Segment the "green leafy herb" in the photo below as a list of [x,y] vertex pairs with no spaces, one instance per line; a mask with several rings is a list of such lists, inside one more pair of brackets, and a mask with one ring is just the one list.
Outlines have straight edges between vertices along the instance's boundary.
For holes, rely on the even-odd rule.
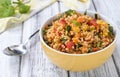
[[30,6],[24,4],[22,1],[18,0],[18,2],[14,2],[12,3],[17,4],[17,6],[19,9],[19,11],[21,14],[28,13],[30,9]]
[[113,27],[111,26],[109,26],[109,31],[112,32],[113,32]]
[[96,34],[100,39],[101,37],[99,32],[98,32]]
[[46,44],[50,44],[50,42],[46,40],[45,41]]
[[22,1],[18,0],[18,2],[14,2],[12,3],[17,4],[18,9],[16,9],[16,7],[12,5],[11,0],[0,0],[0,18],[3,18],[13,16],[15,15],[15,11],[18,10],[20,10],[18,11],[22,14],[29,12],[30,8],[30,6],[24,4]]
[[60,17],[59,15],[57,19],[59,19],[63,17],[64,15],[64,13],[60,15]]
[[70,9],[71,10],[66,11],[65,14],[72,16],[70,15],[74,14],[75,11]]
[[79,42],[77,46],[78,48],[84,46],[81,44]]
[[65,29],[65,30],[69,32],[71,30],[71,26],[67,25]]
[[95,15],[95,19],[98,19],[98,14],[93,14]]
[[45,35],[47,32],[47,30],[43,29],[42,33],[43,31],[43,35]]
[[11,0],[0,0],[0,18],[12,16],[15,14],[15,10],[11,3]]
[[66,40],[63,36],[63,38],[61,38],[62,43],[64,43],[68,40],[67,39]]
[[101,42],[100,41],[97,43],[97,47],[100,47],[101,46]]
[[88,50],[88,54],[89,53],[93,52],[93,50],[91,46]]
[[73,20],[72,23],[77,26],[80,26],[81,24],[75,20]]

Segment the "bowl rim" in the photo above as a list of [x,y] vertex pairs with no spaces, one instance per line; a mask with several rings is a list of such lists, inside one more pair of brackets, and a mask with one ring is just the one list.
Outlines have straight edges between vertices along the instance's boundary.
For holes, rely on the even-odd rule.
[[[112,43],[110,44],[106,47],[102,49],[95,52],[82,54],[71,54],[63,52],[60,51],[53,48],[49,46],[44,42],[43,37],[42,30],[45,25],[47,22],[48,21],[53,18],[57,16],[55,15],[53,16],[48,19],[47,20],[44,24],[40,26],[40,31],[39,32],[40,38],[40,42],[44,44],[46,47],[55,52],[63,55],[76,56],[86,56],[96,54],[101,52],[109,48],[110,47],[116,42],[117,38],[117,31],[116,24],[111,21],[108,17],[104,16],[104,15],[94,11],[87,10],[88,13],[97,14],[96,13],[100,15],[100,17],[103,17],[103,20],[106,19],[111,22],[108,23],[112,24],[113,29],[115,37]],[[79,12],[86,12],[84,11],[76,11]],[[63,11],[63,13],[64,13],[64,12]],[[89,15],[90,14],[88,14],[88,15]],[[113,27],[113,25],[114,25],[114,26]]]

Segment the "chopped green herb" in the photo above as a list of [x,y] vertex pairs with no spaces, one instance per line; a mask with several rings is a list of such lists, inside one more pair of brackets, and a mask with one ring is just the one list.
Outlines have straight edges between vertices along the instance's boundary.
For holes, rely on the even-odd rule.
[[99,18],[97,13],[95,14],[93,15],[95,15],[95,19],[98,19]]
[[68,40],[67,39],[66,40],[63,36],[63,38],[61,38],[62,43],[64,43]]
[[110,37],[114,35],[113,34],[112,32],[108,32],[108,34]]
[[113,32],[113,27],[111,26],[109,26],[109,31],[112,32]]
[[47,32],[47,30],[43,29],[43,34],[44,36]]
[[72,23],[77,26],[80,26],[81,24],[75,20],[73,20]]
[[71,26],[67,25],[65,29],[65,30],[69,32],[71,30]]
[[101,42],[100,41],[97,43],[97,47],[100,47],[101,46]]
[[66,11],[65,14],[72,16],[70,15],[74,14],[75,11],[70,9],[71,10]]
[[59,19],[63,17],[64,15],[65,14],[61,14],[60,17],[59,15],[57,19]]
[[84,15],[87,15],[87,9],[84,13]]
[[46,44],[50,44],[50,42],[46,40],[45,41]]
[[99,32],[98,32],[96,34],[100,39],[101,37]]
[[84,46],[81,44],[79,42],[77,46],[78,48]]
[[77,45],[74,45],[75,50],[77,47]]
[[93,50],[91,46],[88,50],[88,54],[89,53],[93,52]]

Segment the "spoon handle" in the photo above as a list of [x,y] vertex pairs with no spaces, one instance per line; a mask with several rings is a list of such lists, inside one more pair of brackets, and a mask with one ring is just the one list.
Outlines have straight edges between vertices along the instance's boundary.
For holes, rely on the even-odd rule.
[[35,34],[39,32],[39,30],[38,30],[32,34],[28,39],[30,40]]
[[31,38],[40,31],[38,30],[34,32],[24,43],[25,46]]

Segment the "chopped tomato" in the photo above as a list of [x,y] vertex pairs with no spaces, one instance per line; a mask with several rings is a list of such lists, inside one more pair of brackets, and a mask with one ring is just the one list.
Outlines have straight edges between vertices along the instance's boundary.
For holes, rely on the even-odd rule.
[[88,21],[88,25],[90,25],[91,27],[91,25],[95,26],[99,25],[96,23],[96,19],[93,19]]
[[70,41],[66,43],[66,45],[68,49],[72,49],[72,48],[74,45],[75,44],[71,41]]
[[93,48],[93,50],[94,52],[100,49],[96,47],[97,48]]
[[66,25],[67,24],[65,20],[63,19],[59,21],[61,22],[59,23],[63,23],[61,24]]

